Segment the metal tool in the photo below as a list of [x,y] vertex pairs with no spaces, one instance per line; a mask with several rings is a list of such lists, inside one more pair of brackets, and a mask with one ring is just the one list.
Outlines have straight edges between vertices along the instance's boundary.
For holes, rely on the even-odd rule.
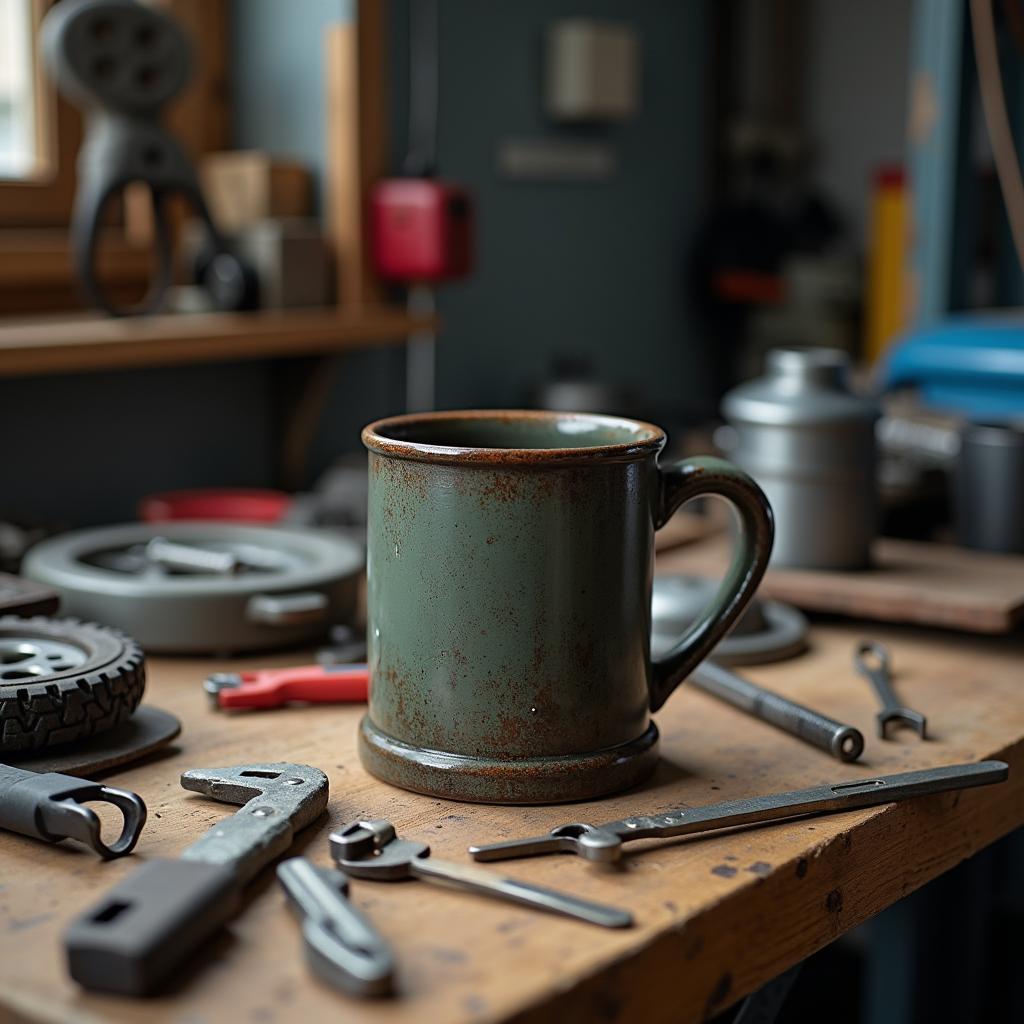
[[762,687],[714,662],[704,661],[690,677],[690,683],[699,689],[830,754],[843,762],[855,761],[863,752],[864,738],[860,731]]
[[[170,14],[131,0],[72,0],[50,10],[42,22],[41,47],[45,62],[64,96],[87,112],[85,136],[77,160],[77,186],[71,226],[71,239],[78,277],[92,302],[113,315],[159,312],[173,276],[173,223],[169,206],[174,195],[185,199],[200,222],[209,251],[199,278],[216,309],[253,308],[257,292],[254,271],[228,248],[207,207],[196,172],[184,148],[162,127],[162,114],[169,101],[187,84],[190,68],[190,47],[185,32]],[[157,269],[146,298],[136,307],[120,307],[102,288],[96,276],[99,239],[108,205],[132,182],[146,183],[151,193]]]
[[301,919],[306,963],[312,972],[332,987],[356,996],[381,996],[392,991],[394,966],[390,947],[365,918],[348,900],[349,883],[345,876],[336,870],[319,868],[305,858],[298,857],[282,862],[277,869],[277,877],[287,896],[290,905]]
[[622,843],[640,839],[677,837],[738,826],[772,823],[798,817],[819,816],[888,803],[924,795],[991,784],[1006,780],[1009,765],[1000,761],[983,761],[812,787],[807,789],[723,802],[702,807],[684,808],[656,815],[631,817],[599,825],[580,823],[562,825],[543,836],[470,847],[469,852],[477,861],[493,861],[562,852],[574,853],[594,862],[615,862],[622,856]]
[[898,723],[914,730],[922,740],[926,738],[926,716],[901,705],[892,686],[891,664],[887,648],[879,641],[861,641],[856,647],[854,661],[857,671],[870,681],[883,706],[876,718],[879,738],[888,739],[889,724]]
[[[0,828],[52,843],[71,838],[83,843],[106,860],[126,855],[134,849],[146,821],[147,809],[142,799],[132,792],[53,772],[40,774],[0,764]],[[124,816],[119,838],[109,845],[102,840],[100,819],[92,809],[83,805],[88,802],[104,802],[115,806]]]
[[357,606],[359,580],[365,561],[362,545],[330,532],[282,526],[253,526],[223,522],[180,521],[155,524],[140,523],[77,531],[48,539],[31,549],[23,562],[23,575],[58,589],[66,614],[112,623],[132,634],[148,653],[234,653],[319,642],[333,623],[351,621]]
[[102,900],[72,923],[65,935],[69,971],[73,979],[86,988],[137,996],[151,994],[213,933],[237,911],[243,884],[291,845],[294,834],[315,820],[326,809],[329,783],[324,773],[310,766],[287,763],[265,763],[218,769],[193,769],[181,775],[182,787],[224,802],[244,805],[236,814],[212,828],[182,852],[180,859],[152,859],[109,891]]
[[219,673],[209,676],[204,682],[203,687],[215,709],[277,708],[291,702],[326,703],[366,702],[369,683],[367,664],[345,665],[326,665],[315,664],[282,669],[267,669],[236,673]]
[[629,912],[613,907],[588,901],[545,888],[498,876],[475,867],[431,858],[428,844],[399,839],[393,825],[387,820],[355,821],[329,837],[331,855],[338,867],[350,876],[374,880],[394,881],[412,878],[446,883],[468,891],[489,895],[535,908],[549,911],[606,927],[628,927],[634,920]]

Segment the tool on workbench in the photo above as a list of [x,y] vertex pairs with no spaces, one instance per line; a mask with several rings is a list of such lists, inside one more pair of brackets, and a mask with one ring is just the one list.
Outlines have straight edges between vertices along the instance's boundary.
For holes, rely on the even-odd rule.
[[983,761],[858,780],[671,811],[648,816],[631,817],[598,825],[579,823],[561,825],[542,836],[469,847],[469,853],[478,861],[494,861],[562,852],[574,853],[592,861],[611,863],[621,858],[623,843],[639,839],[679,837],[738,826],[773,823],[798,817],[820,816],[908,799],[914,797],[1006,781],[1009,765],[1000,761]]
[[901,705],[892,685],[891,663],[887,648],[881,642],[864,640],[858,643],[855,650],[854,663],[858,672],[870,681],[882,704],[882,710],[876,715],[878,734],[881,739],[888,739],[889,726],[895,722],[915,731],[922,740],[926,738],[926,718],[923,714]]
[[705,661],[699,665],[690,678],[690,683],[699,689],[830,754],[843,762],[855,761],[863,752],[864,738],[860,731],[853,727],[834,720],[816,711],[764,688],[713,661]]
[[282,862],[277,869],[277,877],[288,898],[288,902],[301,919],[306,963],[312,972],[329,985],[348,994],[362,997],[387,995],[392,991],[394,966],[390,947],[348,899],[349,881],[340,871],[318,867],[305,858],[298,857]]
[[215,709],[277,708],[292,702],[325,703],[366,702],[369,681],[367,664],[345,665],[327,665],[316,664],[280,669],[266,669],[233,673],[216,673],[206,678],[202,686]]
[[[85,844],[106,860],[123,856],[133,851],[146,820],[147,810],[144,802],[136,793],[53,772],[38,773],[0,764],[0,828],[53,843],[70,837]],[[120,835],[112,844],[105,843],[101,834],[101,821],[93,809],[83,805],[89,802],[110,803],[122,813],[123,821]]]
[[56,588],[68,613],[115,624],[135,637],[148,653],[236,653],[319,641],[334,623],[349,621],[355,614],[364,558],[362,544],[324,531],[292,527],[180,521],[81,530],[48,539],[28,551],[23,568],[25,576]]
[[64,936],[71,978],[86,988],[134,996],[151,994],[214,932],[237,912],[243,885],[290,846],[296,833],[319,817],[328,804],[328,780],[322,771],[305,764],[265,763],[215,769],[194,769],[181,774],[181,786],[224,802],[245,805],[232,816],[216,825],[184,850],[179,859],[152,859],[109,891],[104,898],[73,922]]
[[331,854],[337,866],[349,876],[384,881],[395,881],[413,878],[444,883],[469,891],[488,895],[606,927],[627,927],[633,923],[632,914],[621,909],[585,900],[542,887],[499,876],[472,866],[430,858],[430,848],[427,844],[398,838],[394,826],[387,820],[362,820],[350,824],[329,837]]

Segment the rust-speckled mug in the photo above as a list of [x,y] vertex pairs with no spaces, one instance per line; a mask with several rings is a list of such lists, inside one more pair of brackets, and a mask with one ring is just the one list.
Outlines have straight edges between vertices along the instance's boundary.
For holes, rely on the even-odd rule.
[[[744,472],[717,458],[694,458],[658,466],[666,435],[651,424],[608,416],[537,411],[466,411],[402,416],[373,423],[362,432],[369,454],[368,606],[371,685],[369,706],[360,728],[360,757],[374,775],[405,788],[455,799],[499,803],[540,803],[586,799],[622,789],[643,779],[655,766],[658,731],[649,717],[729,629],[753,595],[768,562],[773,534],[771,510],[762,492]],[[683,502],[707,493],[726,497],[739,513],[740,530],[731,567],[714,601],[667,655],[651,660],[650,619],[654,534]]]

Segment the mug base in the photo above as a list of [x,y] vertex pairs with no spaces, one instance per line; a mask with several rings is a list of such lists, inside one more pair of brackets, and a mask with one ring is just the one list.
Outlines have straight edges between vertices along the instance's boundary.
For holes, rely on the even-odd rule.
[[359,728],[359,756],[364,767],[378,779],[407,790],[457,801],[497,804],[552,804],[594,799],[624,790],[645,780],[657,765],[659,732],[652,721],[643,734],[630,742],[592,752],[548,757],[500,759],[468,756],[412,746],[384,733],[365,714]]

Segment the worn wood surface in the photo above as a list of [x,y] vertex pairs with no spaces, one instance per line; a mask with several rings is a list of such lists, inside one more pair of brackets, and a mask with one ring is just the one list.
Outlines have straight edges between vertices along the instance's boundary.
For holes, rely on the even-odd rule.
[[433,327],[435,322],[426,318],[412,319],[405,312],[387,307],[373,307],[356,310],[300,310],[246,313],[209,313],[128,318],[93,317],[0,321],[0,377],[230,361],[331,353],[402,342],[411,331]]
[[[980,552],[939,544],[880,538],[872,546],[873,567],[860,571],[838,572],[770,568],[764,578],[759,593],[810,610],[887,621],[916,623],[981,633],[1007,633],[1024,621],[1024,557]],[[679,562],[665,562],[661,569],[719,576],[729,557],[729,541],[722,535],[687,548]]]
[[[51,848],[22,837],[0,833],[0,1002],[18,1019],[206,1022],[315,1020],[400,1022],[493,1020],[582,1021],[604,1020],[695,1021],[715,1012],[1024,821],[1024,644],[1018,639],[961,637],[892,626],[876,631],[893,649],[902,698],[928,714],[932,741],[873,739],[874,696],[850,668],[851,647],[864,629],[832,625],[815,628],[811,652],[792,662],[747,671],[752,678],[858,726],[870,737],[863,766],[845,766],[684,686],[657,717],[663,734],[662,765],[650,783],[624,796],[577,806],[514,808],[462,805],[394,790],[365,775],[354,753],[358,707],[310,707],[226,717],[208,708],[198,683],[214,667],[242,668],[258,662],[221,663],[165,660],[153,663],[148,700],[178,713],[186,724],[175,753],[110,777],[144,795],[151,817],[135,857],[106,864],[68,844]],[[436,854],[461,859],[468,843],[536,833],[568,820],[594,821],[843,779],[992,756],[1011,761],[1011,782],[990,788],[697,840],[639,844],[620,870],[607,870],[567,856],[508,863],[508,874],[632,909],[638,925],[615,933],[419,883],[353,882],[354,898],[395,946],[400,969],[400,996],[389,1002],[365,1005],[336,994],[309,978],[301,961],[298,932],[268,871],[251,886],[248,909],[170,994],[154,1001],[137,1002],[83,994],[65,976],[59,940],[64,925],[146,857],[173,855],[230,810],[180,789],[176,778],[182,769],[259,760],[298,760],[318,765],[331,776],[330,818],[305,832],[295,849],[326,865],[329,829],[355,817],[389,816],[406,836],[428,841]]]

